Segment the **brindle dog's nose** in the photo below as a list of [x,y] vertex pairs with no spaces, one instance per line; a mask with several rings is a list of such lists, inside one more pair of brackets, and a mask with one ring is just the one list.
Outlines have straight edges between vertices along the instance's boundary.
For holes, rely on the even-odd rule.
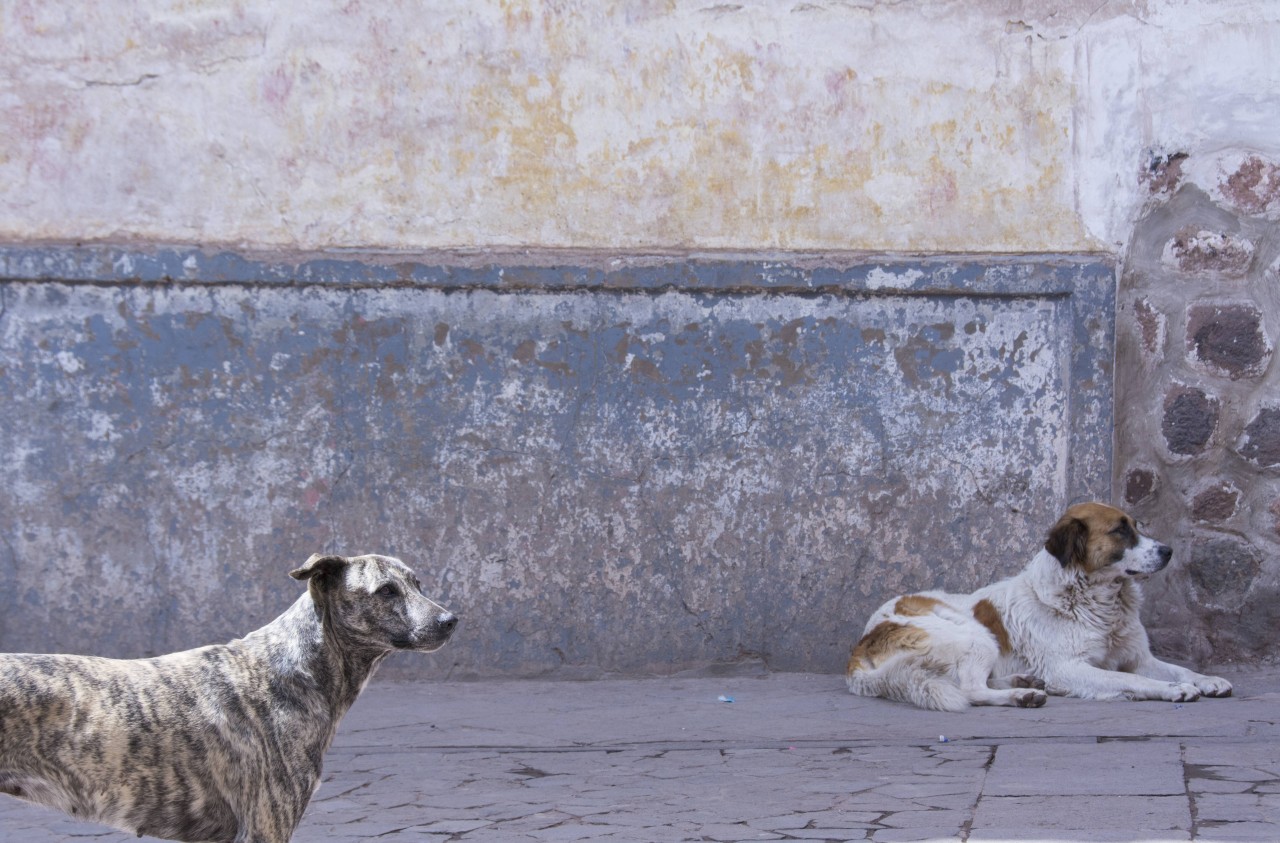
[[447,612],[438,619],[437,624],[444,635],[451,635],[458,623],[458,617],[451,612]]

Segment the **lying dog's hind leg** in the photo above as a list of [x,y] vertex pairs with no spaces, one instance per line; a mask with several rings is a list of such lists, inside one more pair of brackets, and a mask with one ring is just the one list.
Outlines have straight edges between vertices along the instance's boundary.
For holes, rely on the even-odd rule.
[[1029,688],[1041,690],[1045,690],[1045,683],[1039,678],[1029,674],[1012,674],[1002,677],[991,677],[987,683],[989,688],[1003,690],[1019,688]]
[[1047,700],[1047,696],[1043,690],[1031,688],[997,689],[964,689],[969,698],[970,705],[982,705],[1003,706],[1031,708],[1043,706]]
[[955,665],[959,689],[967,698],[970,705],[1031,707],[1043,706],[1047,698],[1043,690],[1043,684],[1032,675],[1014,674],[1002,677],[993,677],[992,672],[997,663],[997,651],[994,640],[979,638],[975,647],[966,653]]

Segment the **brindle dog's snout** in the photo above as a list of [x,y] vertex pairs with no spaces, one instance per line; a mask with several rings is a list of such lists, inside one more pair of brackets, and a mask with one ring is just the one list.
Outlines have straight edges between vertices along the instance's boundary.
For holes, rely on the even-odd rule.
[[446,638],[450,636],[454,631],[458,623],[458,617],[451,612],[445,611],[437,620],[436,622],[442,636]]

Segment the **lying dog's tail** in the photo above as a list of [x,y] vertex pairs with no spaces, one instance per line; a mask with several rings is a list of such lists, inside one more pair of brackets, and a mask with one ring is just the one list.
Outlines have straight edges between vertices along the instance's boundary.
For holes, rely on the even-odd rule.
[[927,667],[918,657],[903,654],[876,667],[851,667],[845,676],[850,693],[868,696],[876,696],[911,704],[924,709],[955,712],[967,709],[970,703],[966,694],[954,680]]

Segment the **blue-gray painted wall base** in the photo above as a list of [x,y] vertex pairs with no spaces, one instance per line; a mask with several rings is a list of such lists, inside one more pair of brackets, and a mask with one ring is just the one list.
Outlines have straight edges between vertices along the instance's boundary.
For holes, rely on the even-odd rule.
[[0,650],[67,650],[133,657],[241,635],[284,608],[297,590],[285,572],[315,551],[392,553],[407,559],[464,620],[454,643],[436,657],[395,659],[391,671],[409,675],[595,675],[679,670],[755,658],[776,669],[839,671],[869,611],[894,591],[931,587],[967,589],[1021,567],[1066,502],[1109,495],[1115,266],[1096,256],[835,256],[355,255],[282,258],[178,249],[18,246],[0,250],[0,385],[7,399],[0,432],[7,468],[0,490]]

